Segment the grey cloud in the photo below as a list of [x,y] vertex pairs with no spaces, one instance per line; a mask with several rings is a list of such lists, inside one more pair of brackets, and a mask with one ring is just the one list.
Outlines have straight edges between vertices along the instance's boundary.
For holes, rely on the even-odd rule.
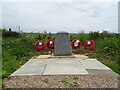
[[[109,8],[115,12],[116,14],[116,7],[110,6],[110,5],[106,5],[106,3],[100,4],[102,3],[5,3],[3,9],[3,26],[8,28],[9,27],[15,28],[17,26],[21,26],[22,30],[31,32],[31,31],[35,30],[36,33],[37,31],[41,32],[45,29],[47,29],[48,32],[56,32],[62,30],[64,30],[70,32],[76,32],[84,29],[86,32],[92,30],[96,30],[102,27],[104,28],[109,27],[113,28],[113,29],[117,27],[116,25],[116,21],[117,19],[116,15],[111,12],[110,12]],[[114,18],[113,22],[108,22],[112,20],[110,17],[112,17]],[[104,25],[107,21],[108,24],[106,26]],[[111,27],[111,23],[115,26],[113,27],[112,25]],[[114,4],[110,4],[112,5]]]

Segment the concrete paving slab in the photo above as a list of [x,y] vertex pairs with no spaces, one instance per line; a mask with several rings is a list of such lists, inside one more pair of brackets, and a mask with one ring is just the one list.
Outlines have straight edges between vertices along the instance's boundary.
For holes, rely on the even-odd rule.
[[94,69],[87,69],[87,71],[88,71],[90,75],[94,75],[103,76],[113,76],[118,77],[118,74],[111,70],[106,70]]
[[109,68],[98,61],[99,60],[93,59],[88,59],[72,58],[50,58],[48,59],[31,59],[27,62],[20,68],[12,74],[10,75],[13,76],[21,76],[38,75],[80,75],[84,74],[99,75],[114,76],[118,75]]
[[10,75],[13,76],[21,76],[34,75],[42,75],[43,71],[44,70],[47,63],[47,59],[31,59],[20,68],[12,74]]
[[95,59],[78,59],[82,64],[83,65],[85,69],[99,69],[108,70],[112,70],[97,60]]
[[50,58],[47,63],[48,64],[53,64],[51,65],[56,64],[61,64],[63,65],[66,64],[64,65],[69,64],[73,64],[71,65],[76,64],[78,65],[81,64],[78,60],[77,58]]
[[43,75],[70,75],[71,74],[76,75],[85,74],[89,74],[81,64],[78,60],[79,59],[73,58],[54,58],[50,59],[47,63],[47,65],[44,71]]

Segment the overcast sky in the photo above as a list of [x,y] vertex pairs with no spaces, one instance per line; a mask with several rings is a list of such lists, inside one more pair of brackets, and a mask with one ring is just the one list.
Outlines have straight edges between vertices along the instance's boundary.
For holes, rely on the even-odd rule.
[[2,28],[11,28],[15,30],[17,26],[20,26],[22,31],[27,32],[42,32],[45,30],[48,32],[55,32],[62,31],[66,31],[70,33],[74,33],[84,31],[84,32],[95,31],[109,30],[109,31],[117,33],[118,31],[118,3],[116,2],[18,2],[3,2],[2,5]]

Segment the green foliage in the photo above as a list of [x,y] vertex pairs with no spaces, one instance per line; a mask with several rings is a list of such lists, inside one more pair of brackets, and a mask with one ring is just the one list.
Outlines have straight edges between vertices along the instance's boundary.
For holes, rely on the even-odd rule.
[[104,60],[100,61],[109,67],[114,71],[118,73],[119,75],[120,73],[120,66],[116,61],[106,60]]
[[38,40],[42,40],[43,39],[43,35],[41,34],[39,34],[37,38]]
[[65,80],[60,81],[66,85],[66,86],[73,87],[78,87],[80,85],[76,82],[70,82],[66,80]]
[[79,79],[79,77],[73,77],[73,80],[75,80]]
[[14,38],[3,38],[2,43],[2,60],[3,58],[2,62],[3,66],[2,64],[3,73],[2,77],[5,78],[3,77],[8,77],[10,74],[16,70],[28,60],[28,58],[32,57],[34,54],[35,49],[34,51],[34,45],[35,41],[32,39],[30,39],[26,37],[21,37],[23,38],[16,38],[18,39]]
[[78,33],[80,34],[74,34],[70,35],[70,41],[72,41],[74,39],[78,39],[84,44],[85,41],[89,40],[89,38],[88,34]]
[[90,39],[95,39],[100,38],[100,36],[99,32],[90,32],[89,35]]
[[48,79],[41,80],[45,83],[48,83],[49,82]]
[[48,36],[48,40],[52,39],[51,38],[51,33],[49,33]]
[[[53,52],[53,50],[47,49],[41,50],[43,51],[38,51],[34,49],[34,45],[36,41],[41,40],[45,42],[49,39],[55,40],[56,34],[46,33],[47,32],[43,33],[19,33],[18,36],[10,36],[4,33],[11,33],[12,31],[10,32],[5,30],[1,30],[3,31],[2,48],[2,78],[7,77],[16,70],[28,60],[33,56],[36,55],[45,54],[42,52],[46,52],[50,51]],[[103,63],[114,70],[116,72],[120,74],[120,67],[119,69],[120,63],[120,34],[112,34],[107,32],[101,33],[96,32],[95,34],[94,31],[91,35],[89,34],[85,34],[81,33],[79,34],[71,34],[70,37],[71,42],[74,39],[79,39],[84,43],[86,40],[93,39],[93,40],[95,43],[95,50],[92,51],[84,49],[84,47],[83,46],[77,49],[73,49],[73,53],[76,54],[94,53],[95,53],[96,57]],[[67,85],[77,85],[74,83],[70,84],[68,81],[69,84]],[[21,36],[20,38],[12,38],[14,37],[18,37]],[[77,79],[75,76],[73,79]],[[97,36],[97,40],[96,38]],[[67,83],[67,81],[65,82]]]
[[18,38],[20,37],[20,34],[14,31],[8,31],[4,29],[2,31],[2,36],[3,38],[7,37],[11,37]]
[[103,63],[109,67],[116,72],[120,74],[120,67],[119,69],[120,65],[120,54],[119,56],[120,52],[120,39],[116,37],[107,37],[109,38],[99,39],[95,40],[95,50],[97,58]]
[[104,31],[101,33],[100,34],[98,30],[97,32],[90,32],[89,34],[89,38],[92,39],[101,39],[113,37],[120,38],[120,34],[112,33],[106,32],[108,31]]
[[[120,34],[111,33],[104,31],[102,33],[96,32],[92,32],[88,34],[80,34],[82,33],[78,34],[72,34],[70,38],[71,42],[74,39],[78,39],[82,41],[82,45],[84,45],[84,41],[92,39],[95,43],[95,50],[89,51],[91,50],[86,50],[83,46],[77,49],[73,49],[73,53],[76,54],[83,54],[88,53],[92,55],[88,57],[94,56],[93,54],[95,54],[95,59],[96,58],[98,58],[102,63],[102,60],[106,59],[105,60],[108,59],[108,61],[106,61],[106,64],[104,60],[104,62],[108,67],[111,67],[115,72],[119,73],[120,73],[120,69],[115,67],[119,65],[120,67],[120,54],[119,56],[120,52]],[[110,63],[113,61],[115,61],[114,65]]]
[[[114,59],[112,57],[118,57],[120,52],[120,40],[118,38],[114,37],[111,38],[110,36],[110,38],[100,39],[96,41],[95,41],[97,54],[98,53],[102,52],[104,55],[105,56],[109,56],[109,59],[110,57],[113,61]],[[119,58],[115,58],[117,59]]]
[[[2,75],[3,79],[5,77],[7,77],[16,70],[28,60],[30,60],[28,59],[35,55],[39,55],[43,53],[41,52],[52,51],[53,53],[53,50],[47,49],[41,50],[43,51],[38,51],[34,49],[34,45],[36,41],[37,41],[39,40],[35,37],[39,35],[39,34],[35,33],[20,33],[21,38],[17,38],[9,37],[9,38],[7,37],[2,39],[2,60],[3,58],[2,63],[2,67],[3,71]],[[47,37],[43,39],[41,39],[45,42],[47,39]],[[55,39],[55,35],[52,35],[49,37],[53,38],[54,37]],[[41,37],[43,35],[45,34],[41,34],[40,33]],[[47,35],[49,34],[45,33]]]

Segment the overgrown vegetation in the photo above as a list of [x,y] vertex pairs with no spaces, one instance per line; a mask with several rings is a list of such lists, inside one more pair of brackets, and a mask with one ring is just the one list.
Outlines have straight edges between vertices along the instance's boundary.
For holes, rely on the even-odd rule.
[[[4,29],[2,31],[2,37],[3,35],[2,42],[2,78],[7,77],[16,70],[28,60],[33,56],[35,55],[46,54],[50,54],[54,51],[50,49],[45,49],[41,51],[38,51],[34,49],[34,45],[36,41],[41,40],[45,42],[49,39],[55,40],[55,34],[45,32],[43,33],[18,33],[14,31],[8,31]],[[88,40],[93,40],[95,43],[95,49],[91,51],[84,49],[84,47],[82,46],[81,48],[77,49],[73,49],[73,53],[76,54],[85,54],[89,56],[89,57],[93,57],[98,58],[99,62],[100,61],[112,69],[116,72],[120,74],[120,34],[110,33],[109,33],[105,31],[102,33],[96,32],[92,32],[88,34],[83,33],[75,34],[71,34],[70,36],[70,40],[77,39],[81,40],[83,45],[85,41]],[[76,79],[75,77],[74,79]],[[51,53],[48,53],[49,52]]]
[[[3,34],[2,43],[2,76],[3,78],[7,77],[16,70],[28,60],[33,56],[36,55],[36,56],[42,54],[48,54],[48,50],[49,51],[52,53],[53,50],[47,49],[40,51],[38,51],[34,49],[34,45],[36,41],[40,40],[39,38],[38,40],[39,34],[35,33],[17,33],[13,31],[2,30],[2,36]],[[47,39],[48,38],[44,38],[50,35],[46,33],[42,33],[41,35],[42,35],[41,41],[42,39],[45,43]],[[49,38],[52,39],[56,36],[54,35],[53,35]],[[7,38],[7,36],[9,32],[9,36]],[[18,37],[15,36],[19,35],[18,36]],[[13,34],[14,32],[14,36]]]

